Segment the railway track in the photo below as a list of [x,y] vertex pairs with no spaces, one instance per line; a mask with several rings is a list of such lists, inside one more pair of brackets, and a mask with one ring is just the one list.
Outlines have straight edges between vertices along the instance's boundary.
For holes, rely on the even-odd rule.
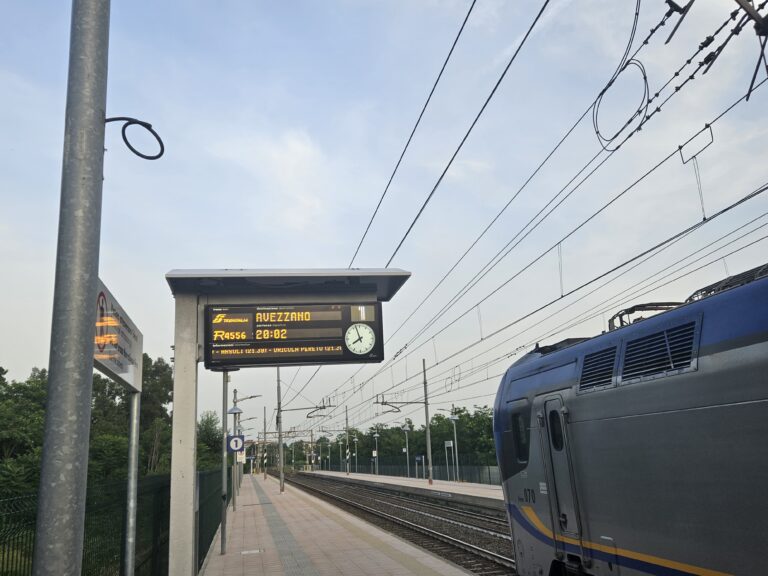
[[302,475],[285,476],[287,482],[437,555],[475,574],[487,576],[515,575],[512,553],[513,544],[505,525],[501,528],[499,518],[475,512],[458,510],[441,505],[390,494],[385,491],[336,481],[332,479]]

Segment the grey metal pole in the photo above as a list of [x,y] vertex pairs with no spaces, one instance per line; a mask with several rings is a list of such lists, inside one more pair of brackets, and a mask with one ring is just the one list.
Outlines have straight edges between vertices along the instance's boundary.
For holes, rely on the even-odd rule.
[[281,389],[280,374],[280,368],[277,366],[277,415],[278,437],[278,442],[279,446],[278,450],[279,464],[279,473],[280,493],[284,493],[284,456],[282,429]]
[[448,457],[447,445],[444,446],[445,450],[445,461],[447,477],[447,480],[450,481],[451,477],[450,471],[450,467],[451,467],[449,462]]
[[349,437],[348,414],[348,406],[345,405],[345,423],[346,445],[346,475],[349,476],[350,472],[350,453]]
[[[233,461],[231,470],[232,486],[232,496],[233,512],[237,510],[237,496],[238,492],[237,488],[236,467],[236,454],[233,452]],[[237,414],[233,414],[233,435],[237,435]],[[233,403],[234,407],[237,407],[237,389],[233,389]]]
[[455,475],[455,481],[458,482],[460,481],[459,474],[458,451],[456,424],[454,420],[451,420],[453,424],[454,436],[454,453]]
[[263,457],[262,463],[263,471],[263,479],[266,480],[267,478],[267,466],[266,468],[267,460],[267,432],[266,409],[266,405],[263,408],[263,432],[264,436]]
[[426,430],[426,437],[428,477],[429,486],[433,484],[433,478],[432,455],[430,431],[430,423],[428,397],[428,390],[426,372],[426,362],[423,358],[423,371],[424,397],[425,410]]
[[379,473],[379,461],[378,440],[378,431],[374,437],[375,439],[376,452],[375,461],[375,474],[378,475]]
[[227,504],[228,485],[227,470],[227,421],[228,391],[229,375],[227,371],[223,371],[222,418],[222,451],[221,455],[222,459],[222,484],[221,531],[221,555],[226,554],[226,544]]
[[405,429],[404,429],[406,440],[406,453],[407,473],[407,477],[410,478],[409,456],[409,447],[408,436],[408,432],[407,428]]
[[137,506],[138,466],[140,411],[141,394],[133,391],[130,395],[129,447],[128,462],[127,497],[125,532],[125,543],[124,574],[133,575],[135,571],[136,518]]
[[357,437],[354,438],[355,448],[355,473],[358,473],[358,441]]
[[109,0],[73,0],[59,225],[42,462],[32,572],[36,575],[81,575],[92,390],[93,357],[100,236],[110,5]]

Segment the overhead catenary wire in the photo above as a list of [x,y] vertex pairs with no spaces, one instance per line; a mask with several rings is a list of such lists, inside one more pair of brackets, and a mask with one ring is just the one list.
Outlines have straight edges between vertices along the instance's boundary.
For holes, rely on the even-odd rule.
[[535,18],[505,67],[502,73],[463,137],[425,200],[403,236],[386,264],[387,269],[392,262],[437,190],[451,166],[481,117],[500,86],[512,64],[515,60],[550,2],[550,0],[545,0]]
[[[469,306],[454,319],[424,340],[404,356],[408,356],[431,339],[440,334],[487,300],[555,249],[557,245],[568,239],[643,181],[678,153],[679,147],[676,148],[668,154],[624,189],[614,196],[606,203],[575,227],[534,258],[527,264],[509,277],[483,297]],[[682,146],[685,146],[711,127],[740,103],[745,100],[746,95],[743,95],[687,140]],[[410,346],[419,336],[423,334],[441,318],[455,302],[454,302],[430,318],[425,327],[420,330],[415,337],[411,338],[406,346]],[[768,79],[764,79],[755,88],[753,92],[763,85]],[[390,363],[400,361],[393,357]]]
[[[632,257],[607,271],[602,273],[577,287],[565,293],[563,297],[558,297],[508,323],[481,340],[477,340],[459,350],[452,353],[429,367],[431,369],[452,359],[493,337],[561,301],[565,298],[591,285],[666,245],[711,222],[741,205],[759,196],[768,190],[768,182],[717,212],[705,220],[699,221],[648,249]],[[403,380],[399,383],[384,390],[386,392],[395,388],[404,382],[420,376],[416,374]],[[369,398],[358,403],[355,407],[372,400]]]
[[[371,379],[378,375],[379,371],[371,378],[369,378],[366,382],[370,381]],[[658,91],[654,96],[655,99],[659,96],[659,92]],[[702,48],[702,46],[707,45],[704,43],[699,47],[699,52]],[[692,58],[688,59],[687,64],[689,64],[692,60]],[[359,373],[362,368],[356,371],[355,375]],[[336,389],[337,391],[342,385],[343,387],[343,383]],[[669,81],[663,86],[667,86],[670,82]],[[348,382],[353,379],[349,379],[351,380],[345,380],[345,382]],[[646,40],[643,44],[647,44],[647,38]],[[664,25],[662,24],[656,26],[657,29],[660,25]],[[679,90],[677,89],[674,91],[676,92]],[[653,33],[653,28],[652,31]]]
[[[520,194],[581,122],[587,114],[597,103],[603,91],[601,91],[597,98],[589,105],[578,119],[566,132],[558,142],[504,206],[430,291],[390,335],[387,341],[391,340],[431,297],[434,293],[453,272]],[[525,231],[532,223],[600,156],[602,149],[590,159],[528,223],[500,250],[465,286],[448,304],[461,297],[466,290],[476,284],[475,280],[497,265],[509,252],[504,250],[524,232],[526,236],[533,230]],[[690,65],[703,50],[713,42],[715,38],[735,16],[737,9],[712,34],[708,35],[698,48],[675,72],[663,86],[649,99],[649,103],[653,102],[672,82],[686,66]],[[654,35],[665,23],[671,13],[668,11],[659,23],[651,29],[631,58],[636,58],[642,49],[647,46]],[[586,177],[558,203],[557,207],[580,186],[585,182]],[[588,174],[589,178],[607,161],[606,157]],[[622,60],[625,61],[634,36],[633,32]],[[544,218],[534,225],[535,229],[554,210],[550,210]],[[641,127],[637,127],[625,140],[635,134]],[[637,11],[636,9],[633,31],[637,24]],[[617,72],[624,66],[620,62]],[[621,145],[610,151],[615,152]],[[413,342],[413,337],[405,346]],[[632,117],[627,123],[631,123]]]
[[[599,152],[569,180],[549,202],[541,209],[486,263],[484,267],[455,294],[443,307],[438,313],[432,316],[429,322],[416,333],[401,349],[406,348],[434,324],[467,293],[475,286],[515,248],[537,228],[547,218],[606,163],[608,159],[632,137],[641,130],[643,125],[639,125],[623,139],[623,141],[608,151],[607,155],[595,166],[568,192],[550,209],[540,219],[536,221],[558,198],[599,156]],[[705,60],[698,65],[694,72],[686,78],[680,86],[675,87],[675,91],[668,97],[647,117],[646,121],[661,110],[662,106],[686,84],[692,80],[697,72],[703,68]],[[683,68],[692,62],[692,57],[680,68]],[[721,25],[715,33],[715,35],[725,27]],[[705,125],[705,129],[709,129],[711,125]],[[679,75],[679,69],[673,77]],[[654,97],[658,97],[658,91]],[[665,86],[669,85],[668,81]]]
[[[389,336],[385,342],[390,341],[429,299],[440,286],[453,272],[464,259],[493,226],[519,195],[550,160],[560,147],[580,124],[595,104],[596,98],[563,135],[558,142],[549,152],[491,221],[475,239],[459,258],[408,316]],[[666,23],[673,12],[669,10],[657,24],[653,26],[636,51],[632,54],[632,58],[636,57],[643,48],[648,45],[654,36]],[[632,25],[632,31],[623,56],[617,67],[617,71],[621,68],[633,43],[639,12],[636,7]],[[345,381],[354,381],[354,377],[364,369],[365,365],[357,369],[350,379]],[[341,388],[342,384],[332,391],[335,393]],[[727,24],[727,20],[718,30],[722,29]],[[574,178],[588,167],[588,164]],[[670,80],[662,88],[666,87]],[[597,155],[590,162],[594,161]]]
[[[768,233],[723,255],[717,255],[708,262],[673,278],[662,284],[638,290],[634,295],[635,298],[643,296],[682,279],[719,262],[728,257],[754,246],[768,238]],[[536,342],[563,332],[601,315],[605,310],[600,310],[586,317],[578,318],[574,321],[562,324],[555,329],[530,340],[526,344],[519,346],[511,353],[505,353],[498,357],[479,366],[481,372],[489,367],[502,361],[506,360],[520,351],[531,346]],[[687,264],[672,272],[656,282],[666,279],[683,269],[696,263],[764,227],[768,224],[763,224],[723,246],[717,248],[700,257],[695,261]],[[505,372],[501,372],[464,385],[461,390],[501,377]],[[431,401],[449,395],[455,391],[437,392],[429,397]],[[452,399],[451,402],[461,401],[463,399]],[[376,416],[367,418],[363,422],[369,421]],[[420,389],[420,385],[413,387],[414,390]],[[485,396],[489,396],[496,393],[490,393]],[[694,253],[701,252],[702,248]]]
[[462,34],[477,1],[473,0],[466,14],[459,30],[443,63],[441,68],[415,123],[385,187],[362,236],[349,263],[348,268],[351,268],[365,240],[373,222],[399,168],[408,149],[416,131],[417,130],[445,69]]

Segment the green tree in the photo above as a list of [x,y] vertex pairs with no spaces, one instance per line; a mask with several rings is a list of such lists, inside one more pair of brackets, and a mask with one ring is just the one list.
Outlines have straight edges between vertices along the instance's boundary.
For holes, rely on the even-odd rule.
[[197,469],[202,470],[221,468],[221,446],[223,431],[217,414],[213,411],[207,411],[202,413],[197,425]]

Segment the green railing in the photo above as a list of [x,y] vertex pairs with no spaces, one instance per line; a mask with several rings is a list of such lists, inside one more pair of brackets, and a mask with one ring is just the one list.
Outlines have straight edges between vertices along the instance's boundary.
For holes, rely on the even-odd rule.
[[[124,551],[126,488],[124,481],[89,488],[86,505],[82,569],[83,576],[121,576]],[[165,475],[144,478],[139,481],[137,503],[137,526],[135,559],[135,576],[165,576],[168,572],[170,477]],[[29,576],[32,572],[32,559],[35,535],[37,495],[33,494],[0,500],[0,576]],[[221,522],[221,470],[198,472],[199,507],[198,516],[198,569],[203,562]],[[231,470],[228,470],[229,497],[231,501]]]
[[[198,484],[199,506],[197,522],[198,522],[198,539],[197,546],[198,570],[200,570],[221,522],[222,484],[221,469],[198,472]],[[227,499],[228,505],[231,500],[232,491],[231,487],[232,475],[230,466],[228,472],[228,482]]]
[[[126,487],[124,482],[89,487],[87,495],[83,547],[82,572],[83,576],[120,576],[123,556],[126,496]],[[164,576],[167,572],[170,476],[158,476],[141,479],[138,489],[137,513],[136,574],[142,576]],[[0,500],[0,576],[29,576],[32,572],[32,559],[35,536],[35,523],[37,504],[37,494]]]

